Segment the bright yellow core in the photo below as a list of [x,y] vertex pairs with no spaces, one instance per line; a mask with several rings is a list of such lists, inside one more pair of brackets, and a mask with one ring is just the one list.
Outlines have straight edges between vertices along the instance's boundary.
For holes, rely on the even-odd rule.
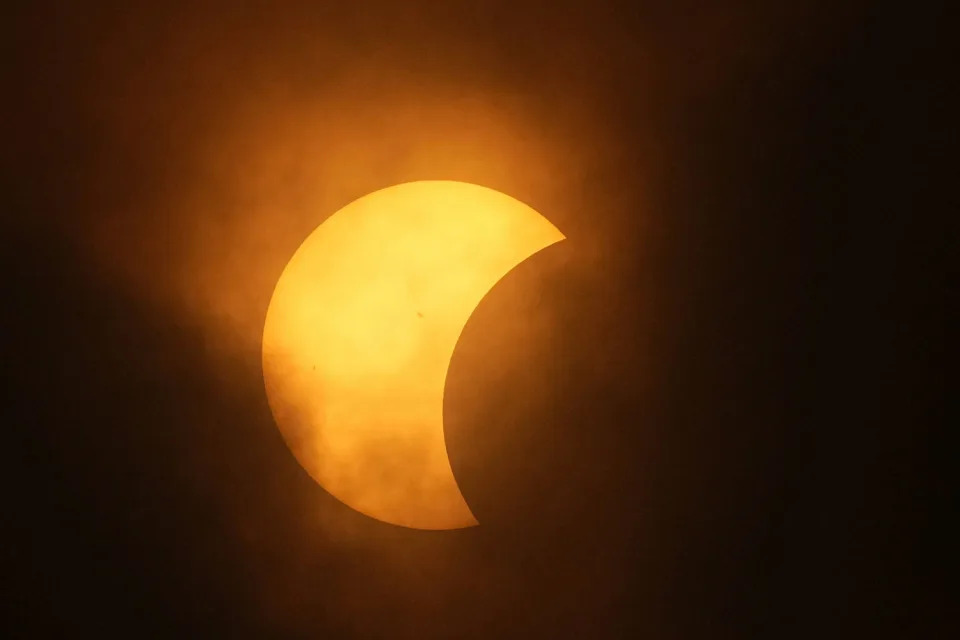
[[443,394],[447,369],[462,328],[482,298],[508,271],[535,252],[564,238],[560,232],[532,208],[502,193],[476,185],[447,181],[419,181],[386,188],[358,199],[328,218],[299,247],[280,276],[267,312],[263,338],[263,368],[268,399],[277,424],[294,455],[315,480],[338,499],[364,514],[391,523],[423,529],[446,529],[472,526],[477,522],[460,493],[449,464],[443,436]]

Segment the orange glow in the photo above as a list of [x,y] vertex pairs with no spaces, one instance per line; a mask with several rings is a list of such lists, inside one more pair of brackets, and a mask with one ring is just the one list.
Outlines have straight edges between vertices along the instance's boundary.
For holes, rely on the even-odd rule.
[[318,483],[347,505],[372,517],[395,524],[422,529],[452,529],[478,524],[456,485],[447,455],[443,432],[443,392],[448,365],[464,325],[485,294],[515,266],[539,250],[564,238],[548,220],[526,205],[497,191],[457,181],[420,181],[393,186],[364,196],[335,213],[307,238],[292,257],[278,281],[268,310],[263,335],[263,369],[269,402],[279,428],[298,461]]

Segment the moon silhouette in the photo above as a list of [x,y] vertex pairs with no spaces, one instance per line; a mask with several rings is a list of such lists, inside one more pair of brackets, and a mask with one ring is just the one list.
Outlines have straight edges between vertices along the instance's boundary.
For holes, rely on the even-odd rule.
[[311,233],[294,254],[280,276],[267,311],[262,342],[263,373],[269,405],[285,441],[301,465],[327,491],[353,509],[384,522],[419,529],[456,529],[478,524],[461,493],[449,463],[443,434],[443,395],[448,366],[463,327],[483,297],[509,271],[536,252],[565,238],[549,221],[524,203],[486,187],[454,181],[418,181],[393,186],[368,194],[340,209]]

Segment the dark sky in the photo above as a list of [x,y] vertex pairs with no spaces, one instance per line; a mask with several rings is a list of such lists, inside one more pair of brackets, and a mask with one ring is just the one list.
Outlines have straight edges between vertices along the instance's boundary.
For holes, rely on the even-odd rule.
[[[151,637],[388,638],[940,638],[958,622],[941,515],[951,503],[944,470],[953,455],[934,439],[946,389],[946,259],[955,242],[956,195],[939,190],[955,129],[945,87],[956,75],[938,51],[947,34],[943,15],[915,7],[885,15],[853,3],[557,3],[515,2],[293,3],[30,3],[4,17],[4,280],[4,428],[3,621],[13,637],[62,637],[86,632]],[[298,465],[272,422],[263,389],[257,340],[273,284],[293,249],[326,215],[370,190],[413,179],[459,179],[492,186],[532,204],[569,237],[516,269],[489,294],[466,326],[451,365],[445,401],[446,440],[458,482],[482,526],[452,533],[407,530],[367,519],[329,497]]]

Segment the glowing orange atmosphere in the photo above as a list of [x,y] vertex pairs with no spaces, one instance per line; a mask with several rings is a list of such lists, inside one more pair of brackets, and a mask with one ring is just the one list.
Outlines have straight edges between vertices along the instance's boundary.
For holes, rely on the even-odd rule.
[[420,181],[390,187],[357,199],[326,220],[300,246],[279,278],[267,313],[263,338],[263,367],[269,403],[282,434],[300,463],[321,486],[350,507],[385,522],[422,529],[452,529],[478,524],[457,487],[448,459],[443,436],[443,392],[449,362],[463,327],[483,296],[512,268],[537,251],[563,239],[563,235],[535,210],[499,192],[471,184],[447,181]]

